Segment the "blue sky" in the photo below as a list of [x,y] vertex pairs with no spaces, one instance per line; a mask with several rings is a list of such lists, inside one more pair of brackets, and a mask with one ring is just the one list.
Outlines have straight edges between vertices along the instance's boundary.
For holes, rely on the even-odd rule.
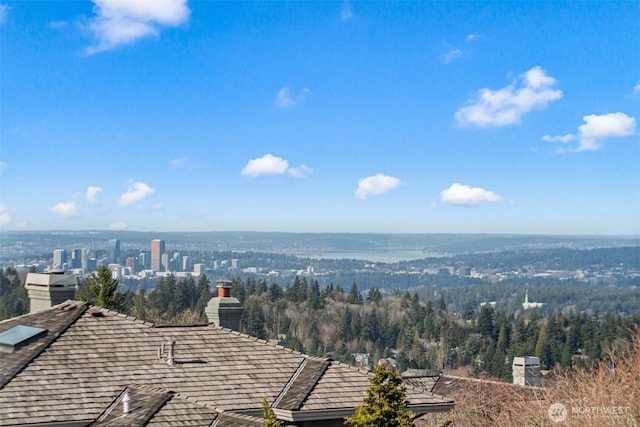
[[640,234],[640,144],[637,121],[640,116],[640,8],[636,2],[225,2],[166,0],[99,0],[91,1],[0,2],[0,224],[2,230],[119,229],[146,231],[201,231],[228,230],[334,232],[589,234]]

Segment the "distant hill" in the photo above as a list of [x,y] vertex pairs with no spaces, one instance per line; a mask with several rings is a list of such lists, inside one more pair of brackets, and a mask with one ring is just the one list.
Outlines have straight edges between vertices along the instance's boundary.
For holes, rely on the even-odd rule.
[[299,233],[277,232],[146,232],[101,230],[89,231],[6,231],[0,234],[1,255],[4,257],[13,252],[42,253],[58,248],[81,247],[104,248],[108,239],[120,239],[124,248],[148,248],[152,239],[164,239],[167,243],[167,247],[178,250],[210,250],[267,252],[309,257],[320,257],[335,253],[337,258],[345,258],[341,254],[374,252],[411,251],[408,259],[435,256],[508,251],[527,249],[567,248],[582,249],[634,246],[640,245],[640,236],[583,236],[488,234],[392,234],[360,233]]

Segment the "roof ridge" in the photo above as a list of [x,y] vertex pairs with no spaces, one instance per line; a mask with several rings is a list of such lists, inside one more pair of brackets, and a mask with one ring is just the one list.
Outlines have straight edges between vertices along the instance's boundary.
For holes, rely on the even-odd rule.
[[[446,378],[457,380],[462,380],[482,384],[488,384],[504,386],[516,388],[538,389],[542,389],[544,387],[534,386],[524,386],[520,384],[515,384],[511,382],[505,382],[501,381],[478,378],[466,377],[453,375],[441,374],[440,380],[441,379],[446,382]],[[442,378],[443,375],[445,378]]]
[[303,399],[300,400],[297,404],[296,410],[299,410],[307,400],[312,392],[315,388],[320,380],[324,375],[333,362],[329,360],[327,360],[322,362],[321,369],[317,370],[313,376],[309,386],[305,394]]
[[[11,371],[6,375],[4,379],[0,380],[0,391],[17,375],[23,370],[34,360],[38,357],[55,341],[74,323],[86,312],[89,307],[88,303],[79,303],[71,309],[78,309],[67,322],[63,323],[60,328],[49,336],[45,337],[40,345],[30,356],[26,358]],[[52,307],[50,310],[66,310],[70,307],[69,300],[61,304]]]
[[116,310],[112,310],[107,308],[99,307],[101,306],[90,305],[91,310],[97,310],[106,314],[114,315],[112,316],[117,317],[123,318],[151,327],[156,327],[155,323],[151,322],[125,314]]
[[136,391],[159,394],[161,396],[157,398],[155,403],[144,412],[139,425],[146,425],[167,402],[171,400],[175,393],[172,391],[160,388],[152,387],[146,387],[142,385],[135,384],[125,386],[99,416],[95,421],[95,423],[100,423],[105,420],[118,405],[129,391]]
[[338,361],[333,361],[332,359],[332,364],[336,364],[338,366],[344,367],[350,370],[354,370],[368,375],[372,374],[372,372],[366,369],[361,368],[351,365],[347,363]]
[[288,391],[295,380],[299,376],[309,359],[303,358],[296,369],[272,404],[273,407],[277,407],[280,403]]
[[299,410],[303,405],[303,404],[308,398],[310,394],[331,364],[331,360],[324,360],[316,358],[303,358],[298,367],[272,404],[272,407],[278,407],[287,396],[289,392],[309,363],[320,363],[319,369],[314,369],[312,375],[302,381],[306,382],[306,387],[300,387],[297,392],[294,392],[295,399],[288,404],[286,408],[282,408],[280,409]]
[[199,400],[186,394],[177,392],[174,392],[174,397],[175,397],[206,408],[211,409],[217,412],[222,412],[222,410],[215,406],[213,406],[209,405],[206,401]]
[[201,327],[205,327],[209,326],[209,324],[203,323],[195,323],[191,324],[153,324],[153,326],[152,327],[157,329],[164,328],[182,328]]
[[299,351],[289,347],[281,345],[277,343],[273,343],[272,340],[259,338],[242,332],[227,328],[219,326],[213,325],[213,328],[218,330],[224,332],[246,339],[263,344],[270,347],[274,347],[283,350],[287,351],[291,353],[299,355],[309,359],[328,360],[332,360],[332,359],[324,357],[313,356]]

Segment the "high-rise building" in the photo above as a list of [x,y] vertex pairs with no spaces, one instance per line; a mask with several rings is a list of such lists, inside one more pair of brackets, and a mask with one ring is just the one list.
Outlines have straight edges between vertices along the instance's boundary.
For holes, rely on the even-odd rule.
[[111,239],[107,241],[108,264],[120,264],[120,239]]
[[87,249],[83,249],[81,253],[81,267],[85,272],[93,271],[89,269],[90,251]]
[[191,258],[188,256],[183,256],[182,259],[182,271],[186,272],[190,272],[192,269],[192,265]]
[[205,265],[201,263],[197,263],[193,265],[193,270],[196,275],[200,275],[205,274]]
[[150,253],[145,251],[146,252],[140,252],[138,257],[139,269],[142,270],[148,270],[150,267]]
[[135,274],[137,271],[137,261],[136,257],[132,257],[130,256],[126,258],[126,268],[127,266],[130,270],[131,274]]
[[82,264],[82,249],[73,249],[71,252],[71,267],[74,269],[79,269],[83,267]]
[[165,242],[159,239],[155,239],[151,241],[151,269],[156,272],[162,271],[162,256],[165,251]]
[[67,253],[65,249],[55,249],[53,252],[53,268],[56,269],[63,269],[65,264],[67,263]]
[[163,253],[161,256],[161,261],[162,271],[173,271],[171,268],[170,262],[170,258],[168,253]]

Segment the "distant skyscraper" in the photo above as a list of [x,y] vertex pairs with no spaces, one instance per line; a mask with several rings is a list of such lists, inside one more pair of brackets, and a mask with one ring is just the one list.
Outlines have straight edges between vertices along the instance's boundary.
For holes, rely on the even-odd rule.
[[56,269],[61,269],[63,268],[65,263],[67,263],[67,253],[65,249],[55,249],[53,252],[53,268]]
[[89,249],[83,249],[81,255],[81,267],[84,271],[86,273],[93,270],[90,270],[89,267],[90,253]]
[[126,267],[130,268],[131,274],[135,274],[137,271],[137,259],[134,257],[127,257],[126,260]]
[[182,259],[182,271],[186,272],[190,272],[192,269],[192,265],[191,258],[188,256],[183,256]]
[[73,249],[71,253],[71,267],[75,269],[83,268],[82,267],[82,254],[83,250],[81,249]]
[[168,253],[163,253],[161,256],[161,260],[162,270],[165,271],[172,271],[170,264],[170,258]]
[[150,267],[150,253],[148,252],[140,252],[138,259],[140,270],[148,270]]
[[196,275],[200,275],[205,274],[205,265],[201,263],[198,263],[193,265],[193,270]]
[[165,242],[159,239],[155,239],[151,241],[151,269],[156,272],[162,271],[162,256],[165,251]]
[[111,264],[120,264],[120,239],[111,239],[107,241],[108,263]]

